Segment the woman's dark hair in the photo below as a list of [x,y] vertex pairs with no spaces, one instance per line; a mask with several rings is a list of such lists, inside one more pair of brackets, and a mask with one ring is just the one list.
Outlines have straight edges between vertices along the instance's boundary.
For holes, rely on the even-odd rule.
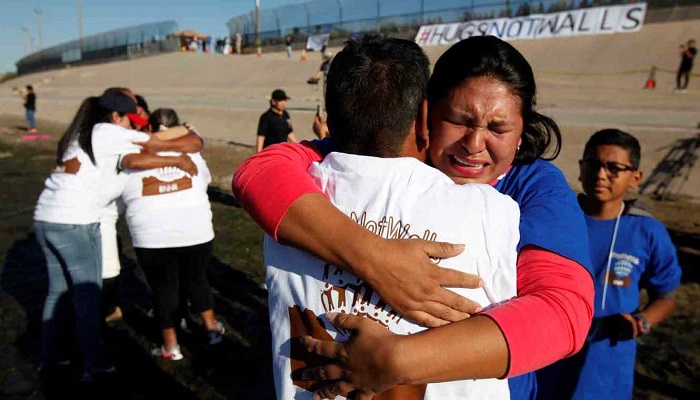
[[151,131],[155,132],[159,131],[159,126],[161,125],[169,128],[174,126],[181,125],[177,114],[173,109],[165,108],[159,108],[150,113],[149,120],[149,124],[151,127]]
[[584,155],[604,145],[612,145],[620,147],[628,152],[629,159],[632,167],[638,169],[640,164],[641,154],[640,142],[632,135],[618,129],[604,129],[593,134],[588,140],[584,149]]
[[[532,68],[524,57],[510,44],[494,36],[475,36],[461,41],[453,45],[440,57],[435,65],[428,87],[428,100],[431,108],[441,100],[447,97],[452,90],[470,78],[485,77],[496,79],[508,86],[514,95],[520,98],[522,105],[521,110],[523,122],[522,143],[513,163],[528,164],[539,158],[552,161],[559,155],[561,148],[561,131],[553,120],[535,111],[536,99],[536,85]],[[551,144],[553,148],[550,155],[544,155]]]
[[[110,122],[111,111],[100,106],[98,97],[89,97],[84,100],[68,128],[61,138],[58,145],[56,157],[57,166],[63,164],[63,157],[71,142],[76,140],[81,148],[89,157],[92,163],[96,165],[92,145],[92,131],[95,124],[102,122]],[[119,113],[120,117],[125,114]]]

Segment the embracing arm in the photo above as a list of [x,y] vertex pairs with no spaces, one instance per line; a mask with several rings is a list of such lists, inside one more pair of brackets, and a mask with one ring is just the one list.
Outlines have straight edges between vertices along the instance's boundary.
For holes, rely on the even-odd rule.
[[[321,160],[321,153],[309,142],[295,144],[284,143],[269,147],[244,162],[235,172],[232,183],[233,192],[243,207],[264,230],[278,241],[306,251],[366,280],[393,309],[426,326],[437,326],[462,319],[479,310],[479,305],[440,286],[467,287],[478,287],[481,281],[478,277],[438,267],[428,256],[451,257],[461,253],[463,246],[420,240],[386,240],[364,229],[333,206],[314,183],[306,171],[312,162]],[[404,255],[388,264],[381,256],[388,253]]]
[[353,331],[349,342],[322,341],[305,336],[302,341],[309,351],[334,360],[332,363],[305,371],[303,377],[308,380],[327,379],[317,393],[330,398],[334,393],[346,393],[357,389],[360,395],[359,399],[364,399],[400,384],[420,384],[469,379],[500,378],[532,371],[575,352],[582,346],[591,321],[593,288],[590,276],[584,269],[553,253],[531,246],[522,250],[518,259],[518,282],[519,296],[488,312],[457,322],[411,335],[396,335],[368,319],[349,315],[331,315],[329,319],[336,327]]
[[510,352],[510,364],[506,376],[514,376],[541,368],[563,358],[573,355],[582,347],[589,330],[593,313],[594,286],[591,277],[585,268],[573,261],[559,255],[534,246],[527,246],[521,250],[518,259],[518,296],[500,306],[486,312],[498,325],[506,339]]
[[135,153],[133,154],[127,154],[120,159],[120,168],[123,169],[142,170],[166,167],[176,167],[192,175],[196,175],[198,171],[196,165],[188,155],[170,156],[159,156],[151,154],[141,153]]
[[[167,134],[163,136],[168,139],[163,139],[157,134],[153,134],[148,142],[137,143],[143,147],[144,152],[155,154],[160,151],[172,151],[184,153],[194,153],[200,151],[203,145],[202,139],[197,134],[187,134],[180,136],[174,136]],[[166,134],[168,131],[164,131]]]

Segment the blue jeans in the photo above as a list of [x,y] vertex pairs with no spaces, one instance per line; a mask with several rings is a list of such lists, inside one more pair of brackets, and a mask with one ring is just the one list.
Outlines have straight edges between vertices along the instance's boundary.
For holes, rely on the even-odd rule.
[[101,242],[99,223],[84,225],[63,224],[35,221],[34,226],[36,238],[45,256],[48,272],[49,286],[42,316],[42,328],[43,360],[45,364],[68,358],[68,353],[73,346],[67,339],[74,329],[84,369],[92,368],[100,344],[100,320],[99,309],[102,267]]
[[29,128],[32,129],[36,128],[35,115],[35,110],[26,109],[26,119],[29,125]]

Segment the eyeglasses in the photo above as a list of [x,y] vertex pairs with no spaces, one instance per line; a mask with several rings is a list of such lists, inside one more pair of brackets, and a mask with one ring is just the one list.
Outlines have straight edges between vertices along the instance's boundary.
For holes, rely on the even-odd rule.
[[614,162],[603,162],[599,160],[595,159],[584,159],[579,161],[580,169],[585,169],[589,171],[599,171],[601,167],[610,175],[616,177],[622,172],[629,171],[634,171],[638,169],[635,167]]

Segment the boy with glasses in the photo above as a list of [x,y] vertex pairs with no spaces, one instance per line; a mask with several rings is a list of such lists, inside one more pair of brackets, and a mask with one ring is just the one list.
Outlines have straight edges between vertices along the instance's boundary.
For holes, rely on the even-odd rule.
[[[628,190],[637,188],[642,178],[640,167],[640,146],[638,140],[628,133],[615,129],[607,129],[594,133],[586,144],[580,166],[580,180],[585,194],[579,195],[579,203],[586,216],[595,288],[594,319],[585,345],[580,352],[537,372],[538,384],[538,398],[605,399],[632,399],[637,336],[649,333],[650,329],[670,315],[675,305],[673,293],[680,284],[681,271],[674,246],[663,224],[656,220],[635,201],[624,201]],[[643,287],[649,293],[649,303],[640,311],[639,292]]]

